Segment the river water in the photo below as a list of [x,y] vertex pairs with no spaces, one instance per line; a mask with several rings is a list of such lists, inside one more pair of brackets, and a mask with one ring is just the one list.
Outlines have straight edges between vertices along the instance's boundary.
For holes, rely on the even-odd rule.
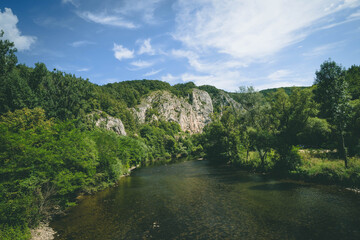
[[142,168],[134,171],[130,177],[122,178],[117,186],[87,197],[78,205],[70,210],[69,214],[54,221],[50,224],[58,233],[56,240],[88,239],[101,240],[116,239],[360,239],[360,195],[335,186],[323,186],[292,181],[281,181],[257,174],[253,174],[227,167],[211,166],[205,161],[191,161],[174,164]]

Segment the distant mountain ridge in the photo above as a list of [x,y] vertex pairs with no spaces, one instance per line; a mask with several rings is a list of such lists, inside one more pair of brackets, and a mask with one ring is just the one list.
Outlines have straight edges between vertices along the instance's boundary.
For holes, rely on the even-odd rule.
[[[117,128],[118,133],[130,133],[130,136],[137,133],[141,124],[148,123],[157,119],[178,122],[182,130],[192,133],[199,133],[211,120],[212,115],[222,113],[225,108],[232,108],[235,112],[243,109],[236,96],[242,93],[230,93],[209,85],[197,86],[192,82],[181,84],[176,84],[172,86],[168,83],[157,80],[136,80],[113,83],[100,86],[78,77],[57,70],[49,71],[43,63],[37,63],[33,69],[21,64],[14,66],[12,73],[8,78],[4,79],[4,83],[0,88],[0,114],[19,109],[40,107],[44,109],[47,117],[63,120],[74,119],[86,119],[89,114],[101,112],[112,117],[103,119],[107,124],[97,122],[97,126],[105,126],[109,129]],[[260,91],[266,95],[276,90],[274,89]],[[287,93],[291,93],[293,88],[284,88]]]

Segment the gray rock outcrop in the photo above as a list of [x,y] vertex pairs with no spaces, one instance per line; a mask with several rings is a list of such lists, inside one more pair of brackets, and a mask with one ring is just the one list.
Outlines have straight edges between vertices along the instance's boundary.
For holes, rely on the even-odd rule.
[[95,122],[95,126],[109,130],[113,131],[118,134],[121,135],[126,136],[127,134],[125,130],[125,128],[121,120],[122,119],[116,118],[108,115],[106,116],[102,116],[104,115],[102,111],[98,111],[98,114],[101,116],[97,118],[99,119],[94,119],[94,115],[95,113],[92,114],[93,121]]
[[189,99],[180,98],[169,92],[165,91],[157,91],[150,94],[149,96],[142,100],[141,104],[137,106],[134,110],[135,115],[140,123],[144,123],[147,121],[162,119],[166,121],[173,121],[178,123],[183,131],[188,131],[191,133],[201,133],[205,125],[211,122],[211,115],[213,112],[213,107],[211,98],[207,92],[194,88]]

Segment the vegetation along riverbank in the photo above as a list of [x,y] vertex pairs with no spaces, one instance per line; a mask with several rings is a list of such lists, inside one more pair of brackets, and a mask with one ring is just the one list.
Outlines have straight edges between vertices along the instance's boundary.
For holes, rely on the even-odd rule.
[[252,88],[241,87],[237,93],[229,93],[211,86],[197,86],[191,82],[172,86],[168,83],[154,80],[144,80],[128,81],[100,86],[78,77],[57,70],[49,71],[43,63],[37,63],[33,68],[18,63],[13,43],[1,38],[0,75],[0,239],[30,239],[30,229],[38,226],[40,222],[50,220],[52,215],[61,214],[69,207],[75,206],[77,195],[91,193],[112,185],[132,167],[158,161],[185,158],[193,159],[202,157],[216,163],[232,165],[276,175],[333,184],[341,184],[348,187],[360,187],[360,131],[360,67],[355,65],[348,69],[331,60],[325,61],[316,72],[314,86],[301,88],[296,87],[275,89],[258,92]]

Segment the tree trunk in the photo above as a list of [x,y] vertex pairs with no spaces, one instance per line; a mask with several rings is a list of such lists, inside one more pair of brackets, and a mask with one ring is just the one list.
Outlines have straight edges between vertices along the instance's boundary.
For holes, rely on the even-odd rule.
[[264,169],[266,157],[267,157],[267,152],[265,149],[263,153],[261,150],[258,150],[261,161],[262,168]]
[[340,134],[341,136],[341,145],[343,157],[345,164],[345,168],[348,168],[347,152],[345,145],[344,139],[344,135],[342,130]]

